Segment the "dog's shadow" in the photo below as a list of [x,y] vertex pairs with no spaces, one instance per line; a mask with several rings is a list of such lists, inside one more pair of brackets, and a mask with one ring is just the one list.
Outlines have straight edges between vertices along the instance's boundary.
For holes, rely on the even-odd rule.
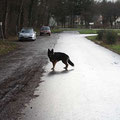
[[69,70],[57,71],[55,70],[48,73],[48,77],[49,76],[57,75],[66,74],[74,70],[75,69],[71,69]]

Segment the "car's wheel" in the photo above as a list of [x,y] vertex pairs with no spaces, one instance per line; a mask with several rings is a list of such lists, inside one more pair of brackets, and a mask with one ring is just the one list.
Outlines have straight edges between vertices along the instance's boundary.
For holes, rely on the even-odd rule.
[[35,41],[37,39],[32,39],[32,41]]

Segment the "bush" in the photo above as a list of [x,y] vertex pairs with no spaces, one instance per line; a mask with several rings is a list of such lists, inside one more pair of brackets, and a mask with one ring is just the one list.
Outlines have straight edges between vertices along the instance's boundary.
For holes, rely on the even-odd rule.
[[104,36],[104,42],[107,44],[115,44],[117,40],[117,33],[114,31],[106,31],[105,35]]
[[103,40],[103,36],[105,32],[105,30],[101,30],[97,31],[98,36],[97,34],[97,40],[103,41],[101,40]]
[[97,38],[97,40],[103,41],[104,43],[109,44],[115,44],[117,40],[117,33],[115,31],[109,30],[101,30],[96,33],[98,33]]

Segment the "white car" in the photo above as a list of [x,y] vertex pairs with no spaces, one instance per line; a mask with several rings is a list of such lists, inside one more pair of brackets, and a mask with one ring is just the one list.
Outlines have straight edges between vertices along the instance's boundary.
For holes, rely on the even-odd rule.
[[25,28],[21,29],[21,30],[18,34],[18,40],[36,40],[36,32],[32,29],[34,28]]

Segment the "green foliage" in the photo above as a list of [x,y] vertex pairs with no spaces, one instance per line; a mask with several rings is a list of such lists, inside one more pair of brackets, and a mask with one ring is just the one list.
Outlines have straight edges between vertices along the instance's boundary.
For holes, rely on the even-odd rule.
[[97,30],[91,29],[79,29],[78,32],[79,30],[80,34],[96,34],[97,32]]
[[116,32],[112,30],[100,30],[99,32],[98,30],[97,40],[100,40],[107,44],[115,44],[117,40],[117,32]]
[[106,31],[105,38],[105,42],[108,44],[115,44],[117,40],[117,33],[113,31]]
[[120,45],[118,44],[116,45],[110,45],[110,49],[120,54]]
[[51,32],[54,33],[59,33],[64,31],[64,29],[51,29]]
[[97,40],[96,36],[91,36],[87,37],[88,39],[93,41],[98,44],[107,48],[119,54],[120,54],[120,45],[118,41],[116,44],[108,45],[106,43],[102,43],[102,42]]
[[96,36],[89,36],[85,37],[88,38],[88,39],[93,41],[96,42]]
[[87,29],[73,28],[56,28],[51,30],[53,34],[54,33],[58,33],[64,31],[77,31],[81,34],[96,34],[98,30],[91,29]]
[[97,40],[101,40],[100,41],[104,38],[103,37],[105,30],[101,30],[97,31],[98,36],[97,34]]

